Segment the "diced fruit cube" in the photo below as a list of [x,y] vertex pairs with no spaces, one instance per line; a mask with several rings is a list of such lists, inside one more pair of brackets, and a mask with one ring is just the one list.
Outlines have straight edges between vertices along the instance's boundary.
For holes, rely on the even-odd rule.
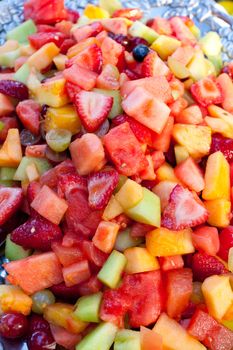
[[208,310],[213,317],[217,319],[222,319],[225,314],[233,302],[233,293],[230,282],[230,276],[219,276],[215,275],[209,277],[203,282],[202,286],[202,290]]
[[174,117],[177,123],[186,124],[192,124],[197,125],[202,123],[203,122],[203,118],[201,110],[199,106],[197,105],[192,105],[188,107],[181,111],[181,113]]
[[164,347],[170,350],[182,350],[186,349],[199,350],[206,350],[205,346],[195,339],[189,335],[185,329],[179,324],[174,320],[169,318],[164,312],[160,317],[153,329],[156,333],[162,336],[163,342],[163,347]]
[[191,229],[187,229],[180,231],[172,231],[165,228],[159,228],[150,232],[146,236],[146,246],[151,255],[159,257],[163,256],[180,255],[192,253],[196,250],[195,249],[192,243],[192,239],[191,234],[192,233]]
[[123,110],[122,109],[121,102],[121,98],[120,91],[118,90],[109,90],[97,88],[96,88],[92,91],[108,96],[113,97],[113,103],[112,108],[108,115],[108,118],[111,119],[115,118],[116,116],[121,114]]
[[50,329],[53,337],[56,343],[66,349],[74,349],[75,347],[80,341],[82,337],[81,334],[75,334],[68,331],[65,328],[53,325],[54,324],[50,324]]
[[185,79],[189,78],[190,74],[190,72],[181,62],[170,56],[169,58],[168,56],[168,66],[175,77],[181,79]]
[[12,128],[14,129],[9,129],[8,132],[6,139],[3,144],[0,150],[0,166],[3,167],[14,167],[18,166],[22,158],[22,151],[20,139],[19,135],[19,131],[20,130]]
[[3,66],[11,68],[14,68],[16,60],[20,57],[20,50],[18,49],[15,50],[7,52],[4,52],[0,54],[0,64]]
[[183,146],[176,145],[174,148],[175,155],[176,159],[176,163],[179,164],[184,161],[188,158],[189,158],[189,154],[186,148]]
[[156,31],[139,21],[135,21],[132,25],[129,30],[129,34],[133,36],[134,37],[140,37],[148,41],[149,44],[152,44],[158,37],[159,36],[157,32],[156,34]]
[[92,172],[100,169],[104,165],[105,159],[105,154],[103,146],[99,137],[94,134],[88,133],[84,135],[79,139],[77,139],[70,144],[70,150],[72,159],[75,166],[77,170],[80,175],[87,175]]
[[57,108],[48,108],[46,112],[45,123],[45,131],[47,132],[51,130],[52,129],[63,129],[68,130],[74,134],[78,133],[80,130],[81,125],[80,120],[74,107],[70,105],[68,105],[63,107]]
[[30,19],[29,19],[7,33],[7,39],[16,40],[20,43],[23,43],[28,41],[28,36],[36,32],[37,29],[35,23]]
[[68,208],[66,201],[58,197],[55,192],[51,190],[48,186],[44,185],[36,196],[35,198],[31,204],[32,208],[35,210],[42,216],[53,223],[58,225],[62,219],[65,213]]
[[91,294],[91,295],[84,296],[78,299],[74,313],[79,319],[85,322],[90,322],[99,323],[100,321],[99,314],[102,298],[102,292],[98,292],[100,293]]
[[160,58],[156,52],[151,51],[146,57],[143,62],[141,68],[141,73],[143,77],[147,77],[164,76],[168,76],[170,72],[170,71],[168,67],[164,61]]
[[97,6],[91,5],[93,4],[88,4],[85,8],[83,14],[87,17],[91,19],[100,19],[109,18],[109,12],[104,9]]
[[204,204],[208,212],[209,216],[207,220],[207,221],[210,225],[222,228],[226,227],[230,224],[231,212],[231,202],[225,199],[217,199],[213,200],[205,201]]
[[91,71],[76,64],[74,64],[69,68],[65,69],[63,72],[63,76],[65,77],[66,81],[74,84],[87,91],[92,90],[96,84],[97,77],[97,73]]
[[102,251],[106,253],[110,253],[114,247],[117,236],[120,226],[117,224],[113,222],[101,221],[97,228],[97,229],[94,236],[92,240],[95,246]]
[[217,254],[219,250],[220,245],[218,231],[215,227],[204,226],[194,230],[192,234],[192,238],[193,242],[194,245],[197,250],[203,251],[208,254],[213,256]]
[[190,125],[182,124],[175,124],[173,130],[173,136],[176,142],[185,147],[191,156],[195,159],[199,159],[204,156],[209,154],[211,142],[211,130],[209,127],[203,126]]
[[218,252],[219,257],[226,261],[228,260],[229,251],[232,246],[233,248],[233,227],[231,226],[230,226],[221,231],[221,232],[219,236],[220,244],[220,248]]
[[111,288],[115,288],[117,287],[119,282],[120,282],[121,276],[125,268],[127,261],[127,260],[123,254],[118,252],[119,251],[114,250],[109,257],[103,266],[98,275],[98,279],[109,287]]
[[4,187],[0,187],[0,224],[1,226],[7,222],[12,216],[20,207],[23,201],[23,192],[21,188],[14,188],[6,187],[2,186]]
[[58,55],[60,50],[59,49],[54,43],[47,43],[38,50],[32,55],[29,58],[27,62],[28,63],[30,67],[32,67],[36,68],[36,70],[40,71],[44,69],[50,65],[48,64],[51,64],[55,56],[56,57]]
[[126,273],[131,274],[144,272],[156,270],[160,268],[159,264],[156,258],[151,255],[146,248],[140,247],[134,247],[125,249],[124,254],[127,260],[126,270],[125,268]]
[[44,318],[50,323],[58,326],[63,327],[67,330],[72,333],[81,333],[88,325],[88,323],[86,323],[78,319],[76,315],[75,315],[73,311],[74,309],[73,305],[62,303],[55,303],[45,307],[44,314]]
[[232,138],[233,132],[233,127],[232,114],[223,109],[218,106],[214,105],[210,105],[209,107],[208,105],[208,111],[211,117],[214,117],[212,118],[206,117],[205,119],[211,126],[214,132],[215,131],[221,133],[223,136]]
[[[203,190],[205,185],[204,178],[200,168],[199,167],[194,161],[191,157],[189,157],[181,163],[175,167],[175,174],[179,180],[187,186],[190,190],[195,190],[193,191],[199,192]],[[189,175],[192,174],[192,176]]]
[[110,4],[108,0],[100,0],[99,2],[99,6],[104,9],[108,12],[109,12],[110,15],[113,15],[114,12],[122,8],[122,5],[120,1],[118,0],[112,0]]
[[156,171],[156,177],[159,182],[165,181],[172,182],[176,184],[181,183],[175,175],[174,170],[171,165],[166,162],[165,161]]
[[161,213],[160,205],[160,201],[159,197],[149,190],[143,187],[143,199],[135,206],[129,209],[125,210],[126,215],[138,222],[151,225],[157,227],[161,226],[160,225]]
[[49,106],[52,107],[57,108],[65,106],[68,102],[69,101],[65,85],[65,79],[63,78],[55,78],[57,79],[48,80],[43,83],[36,89],[35,96],[36,100],[42,105],[44,104]]
[[151,49],[155,50],[163,60],[166,60],[169,56],[173,54],[177,48],[181,46],[181,42],[178,40],[172,37],[164,35],[161,35],[152,43],[151,48]]
[[87,260],[82,260],[71,265],[67,266],[62,269],[63,276],[65,284],[67,287],[71,287],[80,283],[87,281],[91,276],[89,265]]
[[8,279],[11,283],[15,285],[19,285],[26,293],[32,294],[43,289],[51,287],[52,285],[61,283],[63,280],[61,266],[55,254],[51,252],[40,254],[31,256],[27,258],[8,263],[4,265],[5,270],[9,273]]
[[174,33],[177,38],[185,44],[190,44],[192,45],[196,43],[196,39],[188,27],[182,19],[181,17],[173,17],[170,19],[170,23]]
[[191,87],[191,91],[193,96],[200,105],[205,107],[212,104],[219,104],[221,103],[223,99],[221,90],[219,85],[213,77],[206,77],[193,84]]
[[114,350],[141,350],[140,339],[140,332],[136,331],[123,329],[124,330],[119,330],[116,335],[114,343]]
[[9,234],[6,239],[5,250],[5,254],[6,258],[10,260],[10,261],[19,260],[27,257],[31,254],[31,250],[29,249],[25,249],[21,246],[14,243],[10,238],[10,234]]
[[105,19],[104,18],[101,22],[105,30],[110,31],[115,34],[118,35],[127,35],[127,25],[129,25],[133,22],[130,20],[128,20],[122,17],[121,19],[120,15],[117,19],[117,15],[115,18]]
[[1,93],[0,94],[0,116],[4,116],[9,114],[14,111],[14,106],[11,101],[9,97]]
[[10,312],[18,312],[23,314],[24,315],[29,315],[31,311],[32,303],[32,299],[27,295],[18,287],[10,285],[0,285],[0,302],[1,312],[7,313]]
[[141,326],[140,328],[141,338],[141,350],[154,350],[154,349],[158,350],[162,350],[163,346],[162,345],[162,337],[159,335],[154,331],[145,327]]
[[102,218],[107,221],[107,220],[111,220],[115,218],[119,215],[123,213],[124,211],[120,204],[119,203],[116,199],[114,195],[112,195],[107,205],[104,210]]
[[126,210],[131,208],[138,204],[143,198],[143,190],[141,185],[130,179],[127,179],[126,181],[121,188],[116,194],[115,197],[116,199],[120,204],[123,209]]
[[209,74],[206,63],[204,55],[202,51],[200,50],[196,50],[193,55],[191,60],[188,64],[187,67],[190,72],[191,77],[194,81],[198,81],[208,76]]
[[23,181],[27,180],[27,177],[26,170],[29,164],[35,164],[38,171],[40,175],[41,175],[50,169],[51,167],[50,163],[44,158],[27,156],[25,157],[23,157],[16,171],[14,176],[14,180],[19,181]]
[[118,43],[114,40],[107,36],[103,41],[101,45],[101,49],[103,57],[103,64],[111,64],[115,66],[117,66],[119,59],[123,52],[123,47]]

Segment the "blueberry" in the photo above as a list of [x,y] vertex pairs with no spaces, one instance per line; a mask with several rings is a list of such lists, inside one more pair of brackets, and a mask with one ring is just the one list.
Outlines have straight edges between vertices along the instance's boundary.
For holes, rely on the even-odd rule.
[[149,48],[145,45],[140,45],[136,46],[133,50],[133,56],[136,61],[141,62],[142,62],[149,52]]

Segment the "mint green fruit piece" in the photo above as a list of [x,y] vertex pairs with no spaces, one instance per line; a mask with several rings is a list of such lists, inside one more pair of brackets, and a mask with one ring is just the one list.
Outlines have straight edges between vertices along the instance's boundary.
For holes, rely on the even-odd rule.
[[85,296],[84,296],[78,299],[74,313],[81,321],[88,322],[98,323],[100,322],[99,313],[103,294],[101,292],[93,294]]
[[5,167],[1,167],[0,170],[0,180],[6,181],[11,180],[15,179],[14,178],[15,172],[16,172],[16,168]]
[[18,167],[14,176],[14,180],[20,181],[24,181],[27,180],[26,170],[27,166],[33,163],[35,164],[40,175],[41,175],[52,167],[49,162],[45,159],[44,158],[28,157],[23,157]]
[[130,229],[128,228],[125,230],[118,233],[114,248],[119,251],[122,252],[129,248],[138,246],[139,245],[143,242],[143,238],[133,238],[130,233]]
[[21,82],[25,84],[26,84],[30,73],[30,68],[28,64],[26,63],[22,65],[17,71],[14,75],[14,80]]
[[114,341],[117,331],[117,326],[111,323],[101,323],[100,325],[83,338],[81,342],[76,346],[76,350],[109,350],[111,347]]
[[0,65],[6,67],[10,68],[14,68],[15,63],[16,59],[20,57],[20,49],[16,49],[16,50],[11,51],[0,54]]
[[125,256],[121,253],[115,250],[114,249],[109,257],[98,274],[98,279],[103,283],[112,289],[117,287],[119,283],[123,272],[127,263],[127,260]]
[[160,201],[159,197],[149,190],[143,187],[143,198],[136,206],[125,211],[126,215],[130,217],[132,219],[138,222],[151,225],[156,227],[160,227],[161,217],[161,208]]
[[140,333],[141,332],[123,329],[119,331],[118,331],[115,339],[114,346],[114,350],[141,350],[140,337]]
[[120,1],[118,0],[99,0],[99,6],[109,12],[110,16],[111,15],[116,11],[122,8],[122,5]]
[[134,37],[140,37],[148,41],[149,44],[152,44],[159,36],[159,35],[156,31],[139,21],[135,21],[132,25],[129,30],[129,34]]
[[32,34],[36,33],[37,29],[35,24],[31,19],[24,22],[20,25],[13,29],[7,33],[7,39],[17,40],[19,43],[23,43],[28,42],[28,36]]
[[19,260],[28,257],[30,254],[31,256],[32,251],[29,249],[27,250],[22,247],[23,246],[18,245],[11,241],[10,237],[10,233],[9,235],[7,235],[5,247],[5,257],[11,261]]
[[204,37],[199,40],[199,44],[201,45],[203,51],[208,58],[210,57],[208,56],[216,56],[220,55],[222,47],[221,39],[217,32],[211,31],[209,31]]
[[93,89],[93,91],[104,95],[113,97],[113,105],[111,110],[108,116],[109,119],[112,119],[118,115],[123,113],[123,110],[121,105],[122,99],[119,91],[117,90],[111,90],[99,89],[95,88],[97,89]]

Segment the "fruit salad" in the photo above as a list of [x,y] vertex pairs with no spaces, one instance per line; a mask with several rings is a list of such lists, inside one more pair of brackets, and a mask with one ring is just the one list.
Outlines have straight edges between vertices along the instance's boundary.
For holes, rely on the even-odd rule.
[[68,350],[233,350],[233,63],[223,63],[221,56],[221,40],[217,33],[209,32],[203,36],[192,20],[186,17],[159,18],[145,19],[140,8],[123,8],[118,0],[100,0],[99,6],[88,4],[82,14],[65,7],[63,0],[27,0],[24,5],[24,22],[7,33],[7,40],[0,48],[0,222],[1,241],[5,241],[5,255],[8,260],[3,266],[7,274],[6,284],[0,285],[0,335],[8,339],[21,339],[27,343],[29,350],[55,349],[57,345]]

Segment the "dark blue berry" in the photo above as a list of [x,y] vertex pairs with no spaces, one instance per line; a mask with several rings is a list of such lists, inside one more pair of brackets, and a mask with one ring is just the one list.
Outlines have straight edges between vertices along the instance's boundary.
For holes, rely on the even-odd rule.
[[145,45],[140,45],[136,46],[133,50],[133,56],[136,61],[141,62],[142,62],[149,52],[149,48]]

